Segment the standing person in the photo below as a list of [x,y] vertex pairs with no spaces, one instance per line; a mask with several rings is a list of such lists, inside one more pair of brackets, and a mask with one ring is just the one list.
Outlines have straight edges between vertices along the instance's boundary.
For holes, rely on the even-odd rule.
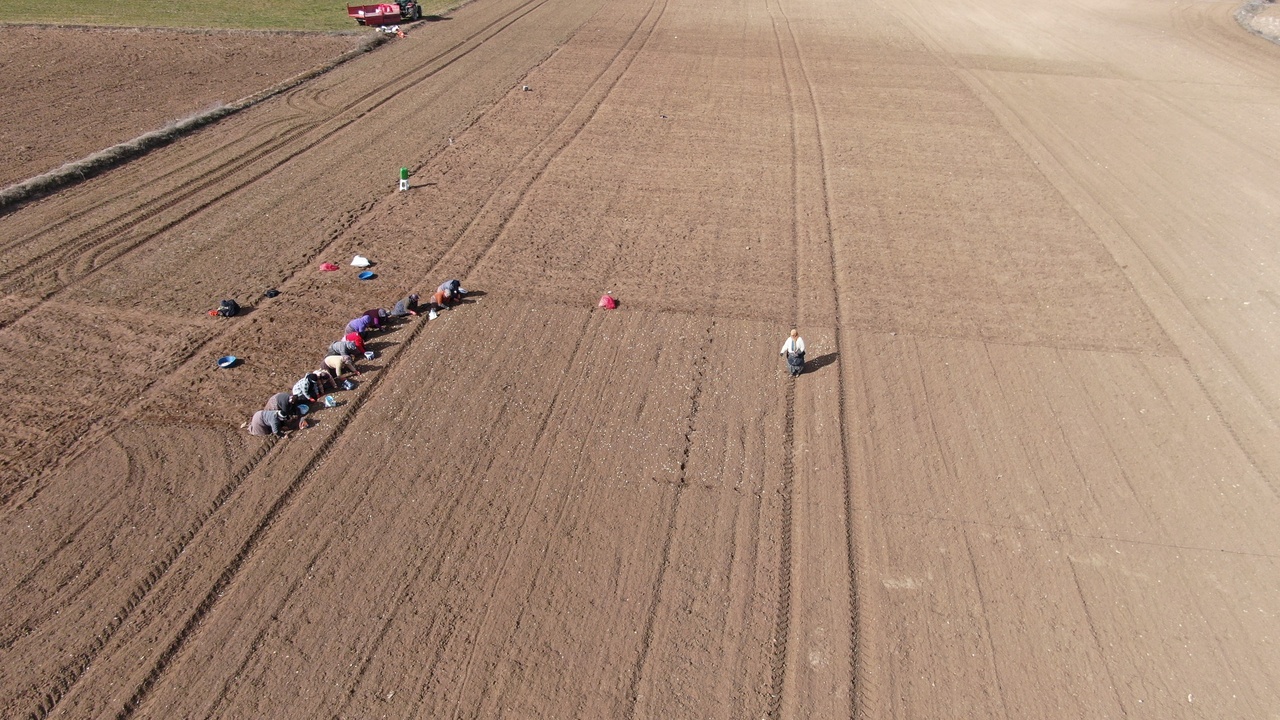
[[419,295],[411,293],[405,298],[396,303],[390,313],[390,317],[395,317],[416,316],[417,314]]
[[324,359],[324,367],[326,367],[335,380],[341,380],[348,369],[357,376],[363,375],[355,366],[355,362],[351,356],[343,355],[330,355]]
[[804,370],[805,344],[803,338],[799,335],[798,330],[793,328],[790,335],[784,343],[779,354],[785,356],[788,364],[790,375],[794,377],[799,376]]

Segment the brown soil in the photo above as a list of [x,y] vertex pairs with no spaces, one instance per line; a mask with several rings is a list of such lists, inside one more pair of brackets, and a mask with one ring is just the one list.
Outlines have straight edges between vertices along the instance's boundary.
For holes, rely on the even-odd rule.
[[[1227,4],[1082,3],[1035,6],[1003,0],[922,3],[485,0],[276,98],[92,180],[0,217],[0,329],[10,410],[0,422],[0,716],[72,717],[1261,718],[1280,705],[1278,564],[1280,370],[1274,218],[1280,214],[1280,48],[1242,30]],[[247,437],[238,424],[312,366],[350,317],[455,276],[476,293],[434,322],[419,317],[378,335],[359,387],[311,415],[318,424],[281,441]],[[809,342],[810,371],[791,382],[776,352],[793,323]],[[223,321],[204,314],[225,296],[252,306],[245,316]],[[348,263],[356,252],[374,259],[378,279],[361,283]],[[622,300],[618,311],[593,309],[606,289]],[[399,167],[414,171],[410,192],[394,190]],[[213,369],[227,352],[245,359],[232,371]]]
[[0,96],[6,100],[0,107],[0,187],[21,181],[220,104],[228,104],[305,71],[357,45],[358,35],[230,32],[188,32],[127,29],[78,29],[0,25]]

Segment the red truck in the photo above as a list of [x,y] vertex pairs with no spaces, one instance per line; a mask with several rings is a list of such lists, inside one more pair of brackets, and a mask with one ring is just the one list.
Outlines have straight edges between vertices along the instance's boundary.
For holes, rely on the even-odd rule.
[[378,26],[394,24],[421,19],[422,11],[416,0],[398,0],[397,2],[362,5],[347,5],[348,15],[360,25]]

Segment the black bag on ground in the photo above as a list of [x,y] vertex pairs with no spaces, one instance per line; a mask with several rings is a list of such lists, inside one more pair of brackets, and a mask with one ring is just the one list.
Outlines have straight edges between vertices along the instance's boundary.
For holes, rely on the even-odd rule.
[[219,308],[216,313],[220,317],[234,317],[240,312],[240,305],[234,300],[228,299],[220,300]]

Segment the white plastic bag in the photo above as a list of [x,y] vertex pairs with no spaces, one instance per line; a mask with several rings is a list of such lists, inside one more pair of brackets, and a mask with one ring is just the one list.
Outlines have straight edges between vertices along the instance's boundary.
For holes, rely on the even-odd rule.
[[355,255],[351,263],[352,266],[364,268],[369,267],[371,263],[368,258],[360,255]]

